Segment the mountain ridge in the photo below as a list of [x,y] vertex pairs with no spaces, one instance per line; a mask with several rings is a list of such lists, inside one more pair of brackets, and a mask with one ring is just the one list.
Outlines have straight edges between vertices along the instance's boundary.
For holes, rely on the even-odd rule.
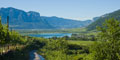
[[6,22],[7,16],[10,16],[10,27],[11,25],[13,29],[62,29],[73,28],[77,28],[84,27],[88,25],[92,22],[91,20],[85,21],[78,21],[71,19],[67,19],[56,17],[51,17],[41,16],[40,13],[34,11],[30,11],[26,12],[23,10],[18,9],[11,7],[7,7],[9,8],[0,8],[0,16],[2,16],[2,23],[5,24]]

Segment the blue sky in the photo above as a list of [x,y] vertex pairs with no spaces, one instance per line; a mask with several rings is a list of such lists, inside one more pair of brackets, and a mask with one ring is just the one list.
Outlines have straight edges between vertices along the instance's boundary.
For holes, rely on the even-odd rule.
[[12,7],[24,10],[28,12],[29,11],[34,11],[39,12],[41,16],[54,16],[66,18],[73,19],[84,20],[88,19],[92,19],[93,17],[100,16],[107,13],[112,12],[116,10],[120,9],[120,0],[0,0],[0,7]]

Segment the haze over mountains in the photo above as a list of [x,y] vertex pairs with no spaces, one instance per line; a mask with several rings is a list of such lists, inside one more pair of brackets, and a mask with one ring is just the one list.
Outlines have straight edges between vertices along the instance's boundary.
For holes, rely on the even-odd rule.
[[25,11],[10,7],[6,8],[0,8],[0,16],[2,16],[2,23],[5,24],[6,22],[7,16],[11,17],[10,18],[10,27],[12,27],[14,29],[60,29],[75,28],[86,27],[87,26],[94,21],[90,20],[82,21],[79,21],[70,19],[66,19],[53,16],[55,17],[52,17],[40,16],[40,13],[33,11],[25,12]]

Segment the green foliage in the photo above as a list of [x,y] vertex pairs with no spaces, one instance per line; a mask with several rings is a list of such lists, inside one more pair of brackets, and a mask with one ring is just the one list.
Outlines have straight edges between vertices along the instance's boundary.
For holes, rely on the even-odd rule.
[[46,60],[67,60],[67,54],[66,56],[67,48],[67,44],[68,44],[66,40],[62,39],[56,40],[51,40],[53,39],[49,40],[48,40],[46,45],[45,45],[43,49],[40,49],[40,54],[44,55]]
[[[115,19],[111,18],[113,19],[106,20],[106,23],[103,24],[103,27],[97,27],[99,31],[100,30],[101,31],[98,36],[99,36],[98,39],[98,41],[93,45],[95,46],[92,46],[90,50],[91,52],[92,53],[88,56],[91,57],[91,60],[120,60],[119,56],[120,58],[120,22]],[[85,60],[87,60],[86,58]]]
[[28,41],[21,37],[21,35],[17,32],[13,31],[11,32],[10,33],[10,39],[12,40],[9,42],[15,44],[20,43],[26,43],[24,42]]
[[25,43],[27,41],[25,39],[21,37],[19,33],[14,31],[8,31],[8,29],[6,25],[3,26],[1,22],[1,16],[0,19],[0,45],[11,44],[16,44],[20,43],[18,44]]
[[68,41],[69,44],[74,44],[84,46],[89,46],[93,44],[95,42],[93,41]]
[[84,56],[86,56],[89,52],[89,47],[87,46],[89,46],[94,43],[91,41],[74,41],[64,40],[67,38],[52,38],[48,40],[48,39],[43,40],[46,41],[45,44],[46,45],[42,48],[40,48],[38,52],[41,54],[39,55],[41,55],[47,60],[82,60]]
[[4,44],[5,42],[5,37],[4,39],[5,35],[3,29],[3,27],[1,21],[1,16],[0,19],[0,44]]

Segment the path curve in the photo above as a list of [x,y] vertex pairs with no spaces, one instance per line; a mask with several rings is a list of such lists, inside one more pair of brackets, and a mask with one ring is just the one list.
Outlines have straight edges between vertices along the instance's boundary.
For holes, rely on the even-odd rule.
[[36,50],[34,50],[30,52],[30,59],[28,60],[45,60],[42,56],[36,53]]

